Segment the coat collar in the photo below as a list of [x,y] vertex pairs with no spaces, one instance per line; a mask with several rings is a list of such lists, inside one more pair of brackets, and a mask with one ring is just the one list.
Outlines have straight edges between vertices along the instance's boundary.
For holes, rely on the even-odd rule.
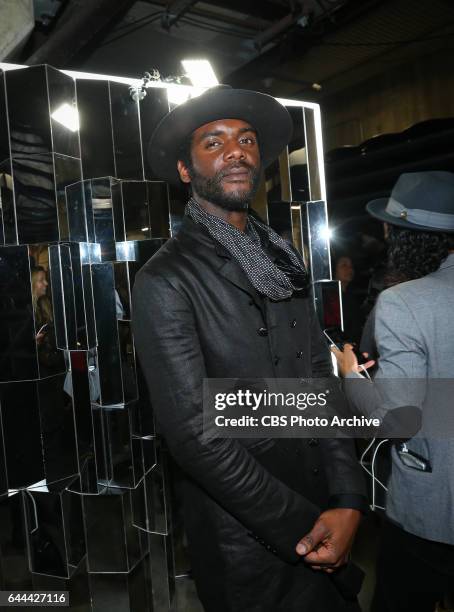
[[204,227],[185,215],[177,237],[184,242],[195,240],[202,246],[210,251],[207,256],[214,267],[216,267],[218,273],[238,288],[248,293],[262,312],[264,308],[263,299],[250,282],[238,263],[224,246],[210,236],[208,232]]

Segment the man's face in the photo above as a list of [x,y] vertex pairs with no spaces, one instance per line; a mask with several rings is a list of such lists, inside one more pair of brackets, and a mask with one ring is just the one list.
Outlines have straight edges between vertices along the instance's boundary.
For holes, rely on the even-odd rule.
[[236,119],[223,119],[206,124],[195,130],[192,136],[191,153],[191,162],[187,167],[182,160],[178,161],[178,169],[182,182],[191,183],[194,195],[230,211],[241,211],[247,209],[257,189],[260,178],[260,154],[255,130],[246,122]]

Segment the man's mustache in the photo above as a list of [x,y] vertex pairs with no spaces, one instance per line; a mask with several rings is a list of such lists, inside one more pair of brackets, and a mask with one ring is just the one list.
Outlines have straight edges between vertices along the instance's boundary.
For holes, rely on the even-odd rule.
[[260,168],[249,164],[246,162],[238,162],[233,164],[218,173],[219,178],[222,178],[230,174],[234,171],[241,169],[247,170],[250,176],[253,176],[259,172]]

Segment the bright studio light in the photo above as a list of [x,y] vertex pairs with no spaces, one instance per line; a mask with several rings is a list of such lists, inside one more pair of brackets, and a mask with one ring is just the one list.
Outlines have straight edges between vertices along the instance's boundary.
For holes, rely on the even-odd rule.
[[175,84],[168,84],[167,87],[167,94],[169,103],[175,105],[179,105],[187,101],[191,97],[191,93],[192,87],[188,86],[181,85]]
[[215,86],[219,84],[219,82],[209,61],[207,60],[182,60],[181,62],[186,74],[196,88],[207,88]]
[[328,241],[332,239],[333,235],[333,231],[327,226],[326,226],[320,230],[320,237]]
[[71,131],[76,132],[79,128],[79,117],[77,109],[73,106],[69,105],[68,103],[64,103],[54,111],[51,115],[52,118]]

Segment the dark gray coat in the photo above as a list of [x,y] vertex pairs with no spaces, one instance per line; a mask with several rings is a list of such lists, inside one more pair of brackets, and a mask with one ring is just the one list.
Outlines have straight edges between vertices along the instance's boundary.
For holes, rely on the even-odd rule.
[[200,598],[208,612],[288,612],[307,609],[333,612],[349,609],[329,576],[312,570],[298,560],[295,550],[297,541],[311,529],[322,508],[329,506],[350,506],[349,502],[364,494],[364,483],[350,441],[318,440],[251,440],[219,439],[207,441],[202,439],[202,379],[207,378],[287,378],[331,375],[331,359],[314,314],[310,298],[300,296],[274,303],[262,298],[250,284],[241,268],[223,247],[212,239],[203,227],[185,217],[180,233],[168,241],[137,275],[133,295],[133,320],[136,349],[149,389],[159,431],[165,436],[171,452],[187,476],[184,498],[185,521],[190,547],[192,565]]

